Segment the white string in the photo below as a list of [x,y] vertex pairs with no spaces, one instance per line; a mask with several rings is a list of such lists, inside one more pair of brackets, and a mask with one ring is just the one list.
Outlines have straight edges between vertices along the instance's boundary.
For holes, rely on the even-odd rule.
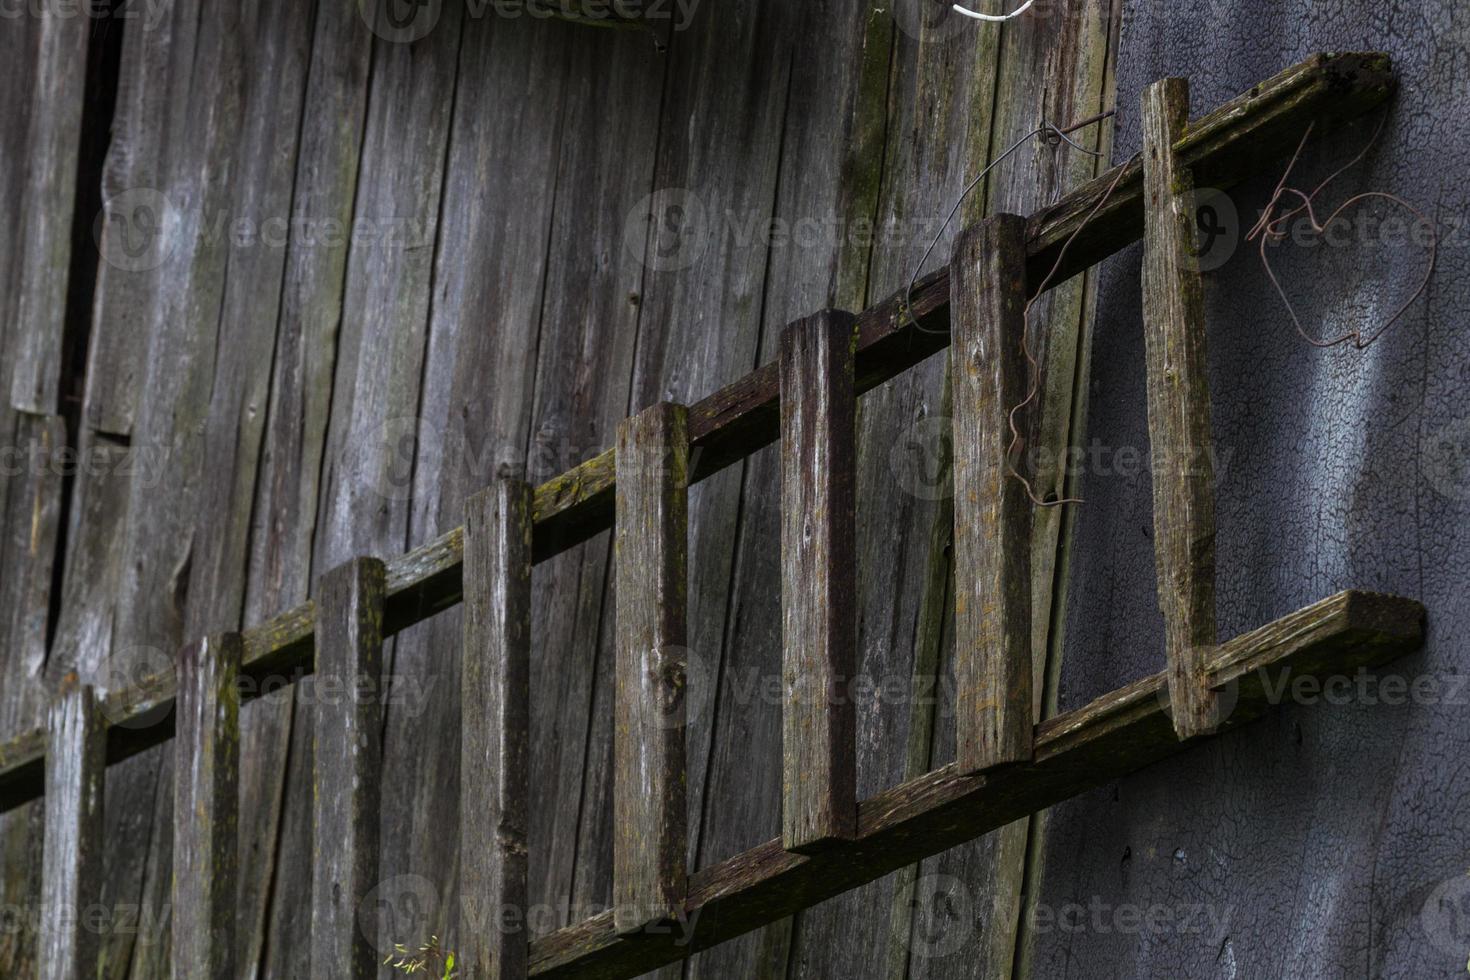
[[954,10],[966,16],[979,20],[990,22],[1003,22],[1022,15],[1034,4],[1035,0],[1027,0],[1023,5],[1010,13],[1001,15],[995,15],[980,13],[969,9],[957,3],[952,6]]

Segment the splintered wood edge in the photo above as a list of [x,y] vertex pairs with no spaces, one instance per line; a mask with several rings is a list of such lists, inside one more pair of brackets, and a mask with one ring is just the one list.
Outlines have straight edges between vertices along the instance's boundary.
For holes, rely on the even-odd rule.
[[[1193,169],[1199,186],[1228,187],[1290,150],[1311,120],[1346,119],[1363,114],[1387,99],[1394,87],[1390,56],[1381,52],[1315,54],[1192,122],[1175,148],[1182,164]],[[1038,283],[1121,168],[1126,171],[1110,199],[1074,241],[1053,286],[1139,239],[1143,228],[1142,165],[1136,155],[1027,218],[1028,271]],[[949,274],[944,266],[914,285],[912,310],[905,310],[902,290],[856,316],[855,390],[861,395],[949,345]],[[779,426],[779,366],[774,360],[689,407],[691,484],[705,478],[776,440]],[[615,483],[614,451],[609,449],[534,488],[534,561],[545,561],[611,526]],[[385,638],[461,601],[463,528],[457,528],[387,562]],[[108,759],[110,765],[173,737],[174,676],[169,670],[107,696],[104,711],[109,720]],[[244,632],[243,677],[280,686],[312,671],[315,605],[308,600]],[[44,730],[32,728],[0,744],[0,813],[43,795],[42,766],[46,742]],[[245,698],[260,693],[247,685]]]
[[[1208,734],[1182,743],[1175,737],[1168,713],[1166,673],[1156,673],[1037,726],[1034,762],[978,776],[959,776],[952,764],[890,789],[859,804],[859,837],[815,856],[786,853],[779,838],[693,874],[681,925],[619,938],[607,912],[534,941],[532,948],[531,976],[630,978],[762,926],[1217,736]],[[1417,649],[1422,643],[1425,610],[1417,601],[1389,595],[1350,591],[1335,595],[1221,645],[1210,662],[1211,686],[1239,695],[1226,730],[1259,716],[1271,707],[1266,679],[1284,676],[1316,676],[1378,665]]]

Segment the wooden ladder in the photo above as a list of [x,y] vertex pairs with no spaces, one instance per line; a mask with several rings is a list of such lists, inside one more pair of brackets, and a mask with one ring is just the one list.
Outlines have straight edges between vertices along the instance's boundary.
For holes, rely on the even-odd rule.
[[[321,576],[314,600],[244,634],[216,635],[182,649],[173,672],[104,696],[78,683],[57,697],[46,727],[0,743],[0,809],[45,795],[41,972],[47,979],[95,975],[99,945],[75,911],[101,901],[102,795],[106,765],[175,738],[173,965],[176,978],[232,977],[241,679],[299,668],[325,693],[315,710],[311,951],[313,977],[376,977],[380,955],[356,921],[359,907],[377,881],[384,637],[463,600],[459,967],[461,977],[633,977],[792,913],[1182,750],[1186,744],[1255,718],[1270,707],[1268,680],[1285,672],[1327,674],[1381,663],[1419,647],[1425,610],[1412,599],[1346,591],[1221,644],[1215,630],[1214,508],[1203,304],[1189,200],[1196,181],[1224,187],[1269,162],[1309,121],[1363,113],[1392,89],[1385,55],[1316,55],[1188,126],[1188,84],[1176,78],[1153,84],[1142,97],[1143,153],[1030,218],[997,214],[964,233],[949,267],[922,280],[910,310],[893,298],[861,315],[824,311],[785,328],[778,360],[694,406],[655,405],[619,426],[616,448],[537,489],[507,476],[467,501],[465,527],[391,562],[359,557]],[[1021,343],[1029,294],[1080,228],[1059,282],[1142,236],[1149,435],[1156,457],[1175,463],[1153,473],[1158,593],[1165,626],[1164,669],[1055,719],[1037,719],[1031,687],[1029,554],[1033,501],[1009,471],[1009,412],[1024,400],[1028,377]],[[858,801],[852,683],[855,672],[855,398],[950,343],[954,401],[956,762]],[[777,438],[781,444],[783,787],[780,838],[691,874],[686,865],[687,487]],[[533,941],[526,933],[532,565],[612,525],[617,582],[613,909]],[[144,728],[127,723],[173,705],[171,720]],[[693,925],[690,936],[664,927],[673,920]]]

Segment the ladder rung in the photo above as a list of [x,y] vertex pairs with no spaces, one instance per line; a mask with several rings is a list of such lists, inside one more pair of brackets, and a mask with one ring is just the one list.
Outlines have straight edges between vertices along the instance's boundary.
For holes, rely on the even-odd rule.
[[46,784],[42,879],[42,901],[38,966],[40,980],[63,980],[96,976],[101,938],[86,914],[101,902],[104,779],[107,729],[93,686],[77,685],[60,695],[49,711],[45,777]]
[[615,532],[616,592],[616,674],[614,760],[614,910],[620,932],[636,932],[650,923],[675,917],[686,892],[687,829],[685,735],[688,444],[686,408],[660,403],[619,424],[616,455],[617,493]]
[[856,586],[854,528],[855,486],[854,320],[850,314],[826,310],[785,329],[780,340],[781,399],[781,523],[783,674],[783,844],[788,851],[809,852],[835,840],[851,839],[856,831],[855,709],[849,690],[854,671]]
[[519,480],[501,479],[496,485],[469,498],[465,510],[463,640],[461,697],[460,880],[461,906],[457,966],[463,978],[523,979],[527,974],[528,944],[524,913],[527,901],[527,799],[529,791],[529,670],[531,555],[531,489]]
[[1174,149],[1188,125],[1189,89],[1187,80],[1173,77],[1150,85],[1142,97],[1145,224],[1142,288],[1146,349],[1148,427],[1153,459],[1159,462],[1152,469],[1157,592],[1165,624],[1165,643],[1173,724],[1181,739],[1210,731],[1217,726],[1217,698],[1205,685],[1205,665],[1217,642],[1215,614],[1215,532],[1214,481],[1202,282],[1197,264],[1192,172],[1180,163]]
[[[953,401],[955,650],[957,768],[966,774],[1032,758],[1034,718],[1031,642],[1030,548],[1034,505],[1021,482],[1008,474],[1007,456],[1012,444],[1008,415],[1026,399],[1029,378],[1023,348],[1026,283],[1025,218],[1001,213],[986,220],[960,237],[950,266],[952,351],[950,365]],[[1015,414],[1022,437],[1030,435],[1030,409]]]
[[174,800],[172,965],[176,978],[234,976],[238,806],[239,747],[239,701],[238,672],[243,648],[239,635],[227,632],[184,647],[177,661],[178,689]]
[[382,629],[385,582],[384,563],[374,558],[357,558],[326,572],[318,582],[315,687],[313,869],[311,942],[312,976],[375,978],[378,974],[378,954],[371,938],[358,928],[357,910],[377,882],[382,761]]

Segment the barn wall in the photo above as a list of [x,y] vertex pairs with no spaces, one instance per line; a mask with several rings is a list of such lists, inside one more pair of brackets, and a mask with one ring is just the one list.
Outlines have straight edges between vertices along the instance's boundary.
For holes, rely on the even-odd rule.
[[[0,192],[20,234],[1,237],[1,428],[13,445],[67,441],[101,462],[62,478],[26,473],[1,478],[0,725],[34,725],[45,691],[72,670],[109,688],[165,667],[181,643],[207,631],[252,625],[307,597],[317,576],[353,555],[395,555],[459,524],[463,498],[510,465],[541,481],[609,446],[617,419],[661,399],[692,401],[773,358],[782,325],[823,305],[859,309],[903,286],[968,177],[1045,117],[1062,123],[1119,103],[1115,160],[1137,148],[1137,95],[1154,77],[1188,74],[1201,110],[1319,49],[1381,47],[1394,55],[1402,85],[1377,148],[1341,188],[1394,190],[1451,220],[1463,213],[1468,14],[1453,2],[1289,4],[1038,1],[1036,14],[1000,27],[964,21],[930,0],[666,3],[652,33],[495,17],[489,4],[428,3],[410,37],[370,28],[356,0],[154,1],[95,20],[25,16],[0,20],[0,71],[24,97],[0,105]],[[1437,974],[1465,960],[1464,938],[1423,913],[1469,865],[1457,814],[1463,709],[1438,703],[1292,706],[1257,726],[660,972],[670,978]],[[1447,242],[1427,300],[1369,351],[1316,351],[1294,337],[1246,245],[1207,278],[1220,480],[1220,623],[1229,636],[1349,585],[1416,595],[1431,608],[1431,644],[1397,669],[1454,686],[1466,617],[1464,255]],[[945,364],[939,356],[866,396],[860,405],[860,665],[878,693],[860,702],[859,781],[865,795],[947,760],[954,751],[944,679],[949,646]],[[767,449],[691,493],[691,866],[709,865],[779,833],[779,705],[762,694],[779,673],[777,462]],[[611,554],[605,533],[535,570],[531,924],[544,932],[605,906],[611,877]],[[1068,709],[1160,666],[1147,475],[1104,465],[1040,473],[1038,485],[1088,502],[1039,513],[1034,543],[1037,689],[1044,710]],[[455,940],[459,617],[453,609],[399,635],[390,646],[381,886],[363,917],[384,941]],[[306,683],[272,693],[243,710],[240,960],[251,977],[308,977],[312,692]],[[1052,293],[1035,314],[1045,371],[1043,445],[1146,446],[1136,248]],[[120,911],[106,940],[108,977],[167,977],[172,765],[165,746],[108,772],[106,904]],[[1292,270],[1299,310],[1340,326],[1381,316],[1422,259],[1410,248],[1339,249]],[[0,974],[32,973],[39,833],[34,806],[1,817]],[[969,199],[956,226],[990,210],[1032,211],[1104,166],[1073,148],[1028,145]],[[1163,907],[1201,929],[1056,928],[1045,915],[1067,906]],[[1323,174],[1372,131],[1360,127],[1313,144],[1303,166]],[[1240,214],[1253,216],[1273,186],[1265,177],[1231,193]],[[1080,136],[1107,153],[1113,124]],[[952,227],[925,269],[947,260]]]

